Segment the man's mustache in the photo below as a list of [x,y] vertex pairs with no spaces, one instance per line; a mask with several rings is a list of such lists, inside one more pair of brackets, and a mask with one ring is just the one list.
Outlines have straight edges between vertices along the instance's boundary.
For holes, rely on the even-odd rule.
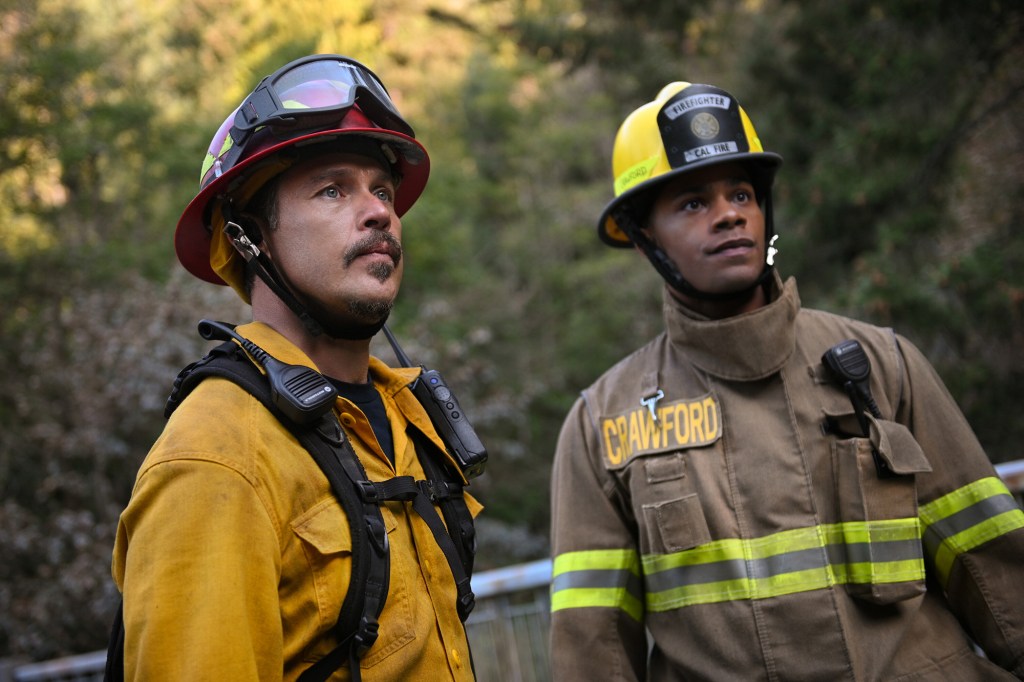
[[345,251],[344,262],[346,266],[362,255],[379,251],[382,244],[386,246],[386,251],[396,266],[400,263],[403,252],[401,244],[394,236],[387,232],[378,231],[369,235]]

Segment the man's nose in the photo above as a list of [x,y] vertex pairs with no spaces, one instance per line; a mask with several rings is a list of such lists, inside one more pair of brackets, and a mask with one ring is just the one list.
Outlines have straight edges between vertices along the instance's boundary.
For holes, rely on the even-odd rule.
[[738,210],[736,206],[727,196],[719,195],[714,200],[712,204],[713,214],[713,224],[716,230],[730,229],[745,224],[745,219],[742,213]]
[[382,198],[375,192],[369,192],[363,209],[362,226],[367,229],[388,230],[392,227],[392,206],[389,202]]

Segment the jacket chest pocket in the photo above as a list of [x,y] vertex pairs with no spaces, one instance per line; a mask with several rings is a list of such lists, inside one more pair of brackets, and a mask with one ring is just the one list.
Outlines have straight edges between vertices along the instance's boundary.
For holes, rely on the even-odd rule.
[[663,554],[687,550],[711,541],[710,532],[699,498],[693,487],[692,479],[687,476],[687,460],[680,452],[644,457],[633,463],[633,495],[639,516],[640,534],[640,550],[643,555]]
[[[334,627],[349,589],[360,589],[360,586],[350,586],[352,546],[349,522],[342,508],[334,499],[324,500],[293,521],[292,529],[300,541],[307,563],[311,585],[309,598],[315,602],[319,618],[319,634],[324,635]],[[368,667],[387,657],[413,638],[407,571],[400,558],[391,556],[389,588],[378,639],[362,660],[362,667]],[[310,660],[317,660],[333,648],[330,638],[324,637],[310,652]],[[389,539],[393,538],[397,525],[394,514],[386,506],[381,511]]]
[[[931,471],[931,467],[913,435],[901,424],[870,417],[870,436],[834,440],[832,448],[840,519],[838,545],[845,549],[843,560],[836,564],[839,577],[845,580],[847,591],[854,597],[877,604],[891,604],[921,595],[925,592],[923,550],[917,504],[916,475]],[[875,455],[888,467],[889,473],[880,476]]]

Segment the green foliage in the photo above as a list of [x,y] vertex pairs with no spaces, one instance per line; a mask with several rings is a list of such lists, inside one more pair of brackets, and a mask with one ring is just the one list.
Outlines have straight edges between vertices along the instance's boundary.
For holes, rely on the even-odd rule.
[[[751,44],[745,102],[769,147],[782,153],[786,161],[779,178],[783,264],[799,275],[805,300],[899,328],[926,350],[959,399],[995,461],[1019,456],[1013,436],[1019,428],[993,419],[993,404],[979,397],[1010,393],[1024,366],[1001,339],[1020,338],[1021,301],[1013,294],[1021,286],[1012,226],[1020,219],[1020,209],[1008,197],[1021,195],[1024,185],[1021,163],[1022,131],[1018,113],[1024,91],[1024,72],[1021,68],[1024,11],[1018,3],[922,3],[911,0],[883,3],[862,1],[812,5],[796,2],[771,3],[788,21],[772,30],[768,10]],[[972,263],[970,287],[964,280],[966,263]]]
[[611,195],[611,139],[622,118],[672,80],[718,83],[740,97],[767,148],[786,157],[775,191],[783,274],[797,274],[805,303],[893,325],[931,356],[995,461],[1018,457],[1024,422],[1006,418],[1002,406],[1018,404],[1024,384],[1024,241],[1018,237],[1024,180],[1022,13],[1020,3],[987,0],[981,3],[846,0],[814,4],[788,0],[677,2],[618,0],[359,1],[153,0],[0,1],[0,284],[0,360],[17,372],[0,390],[0,544],[12,550],[0,573],[0,653],[42,657],[102,647],[115,594],[108,576],[112,534],[140,461],[162,425],[162,402],[177,369],[203,353],[193,325],[202,316],[241,320],[249,313],[228,291],[191,281],[175,264],[170,239],[178,216],[196,189],[197,173],[213,130],[261,77],[286,61],[314,51],[350,53],[376,70],[432,155],[431,179],[424,196],[402,220],[408,267],[392,325],[412,359],[440,369],[454,386],[492,454],[489,470],[471,489],[487,507],[481,526],[481,569],[542,556],[546,551],[550,459],[563,417],[582,387],[661,330],[661,282],[640,254],[601,246],[594,221]]

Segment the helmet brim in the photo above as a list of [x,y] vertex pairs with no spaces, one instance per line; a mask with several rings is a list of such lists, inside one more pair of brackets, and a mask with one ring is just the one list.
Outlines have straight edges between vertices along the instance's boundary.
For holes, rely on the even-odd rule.
[[[618,248],[633,248],[634,244],[612,215],[616,210],[635,201],[640,197],[656,191],[666,183],[686,173],[709,166],[732,162],[738,162],[749,166],[754,173],[760,177],[755,179],[756,184],[765,184],[770,189],[775,173],[782,163],[782,156],[771,152],[751,152],[718,156],[687,164],[686,166],[671,170],[626,191],[610,201],[600,215],[597,225],[598,236],[606,245]],[[763,197],[757,196],[758,202],[763,201]]]
[[[425,187],[430,169],[429,157],[423,146],[413,138],[401,133],[379,128],[366,127],[323,130],[282,141],[258,152],[238,163],[228,173],[216,178],[200,191],[187,206],[177,224],[174,240],[175,251],[179,261],[188,272],[201,280],[220,285],[228,284],[212,269],[210,258],[212,231],[210,208],[216,198],[230,194],[244,183],[248,175],[262,162],[287,149],[301,145],[305,147],[328,145],[334,140],[353,136],[368,137],[386,142],[393,147],[398,158],[397,168],[402,178],[395,194],[395,211],[398,216],[404,215],[421,195]],[[340,141],[338,151],[344,151],[344,142]]]

